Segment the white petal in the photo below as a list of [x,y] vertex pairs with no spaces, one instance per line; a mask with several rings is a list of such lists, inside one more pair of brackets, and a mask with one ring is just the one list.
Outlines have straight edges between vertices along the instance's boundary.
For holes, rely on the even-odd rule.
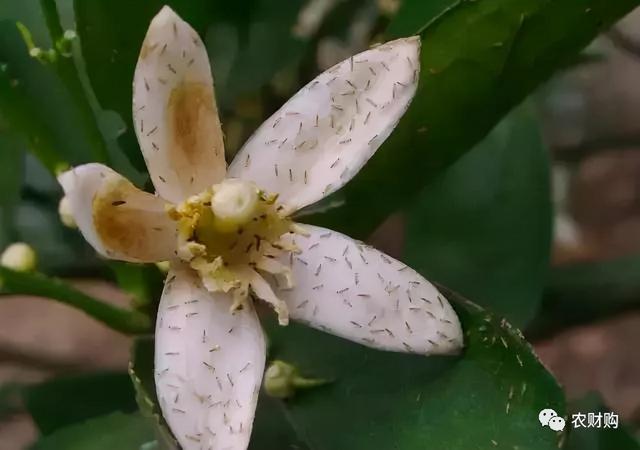
[[197,33],[166,5],[152,20],[140,53],[134,76],[133,113],[136,133],[155,188],[162,197],[176,203],[191,195],[198,193],[223,179],[226,170],[222,134],[213,88],[213,81],[205,47]]
[[217,449],[244,450],[248,447],[261,380],[264,369],[266,347],[261,327],[252,306],[232,313],[228,312],[232,302],[229,294],[207,292],[202,286],[198,277],[189,268],[173,268],[169,274],[159,307],[156,328],[155,371],[156,388],[163,414],[174,435],[184,450]]
[[307,322],[311,326],[374,348],[424,354],[443,354],[454,353],[462,347],[463,337],[459,320],[448,302],[432,284],[406,265],[374,249],[337,232],[318,227],[304,225],[311,234],[307,237],[296,235],[294,239],[301,252],[291,258],[295,287],[290,290],[284,289],[276,290],[276,294],[288,304],[291,319]]
[[175,224],[165,212],[165,202],[156,196],[140,190],[125,178],[105,165],[94,163],[80,166],[61,174],[58,178],[68,200],[74,219],[84,237],[98,253],[110,258],[134,262],[153,262],[165,260],[173,257],[177,241]]
[[410,103],[416,90],[419,65],[420,38],[414,37],[390,42],[359,54],[333,67],[319,76],[300,91],[258,129],[237,155],[229,168],[230,176],[254,181],[261,188],[280,195],[280,200],[294,210],[315,202],[344,185],[358,172],[390,134]]

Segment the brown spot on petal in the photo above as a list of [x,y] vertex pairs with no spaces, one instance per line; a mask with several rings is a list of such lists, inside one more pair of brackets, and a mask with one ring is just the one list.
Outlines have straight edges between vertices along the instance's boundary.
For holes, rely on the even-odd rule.
[[[95,230],[105,248],[116,257],[123,255],[129,259],[151,262],[161,260],[170,256],[172,249],[175,245],[175,226],[163,210],[163,206],[155,196],[139,190],[125,179],[113,179],[106,182],[93,198],[92,211]],[[122,198],[127,198],[126,202],[122,203]]]
[[[203,83],[191,82],[184,82],[176,87],[171,93],[168,101],[167,124],[171,143],[168,155],[172,165],[180,178],[183,186],[189,186],[189,191],[197,193],[224,177],[224,148],[223,139],[212,87]],[[199,185],[193,186],[190,178],[199,172],[203,172],[201,176],[194,176]],[[210,174],[216,167],[218,173]]]

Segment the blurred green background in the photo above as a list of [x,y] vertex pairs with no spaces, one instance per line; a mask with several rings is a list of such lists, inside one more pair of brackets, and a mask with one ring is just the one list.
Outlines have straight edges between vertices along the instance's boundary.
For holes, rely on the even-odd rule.
[[[229,160],[261,123],[316,74],[378,42],[420,33],[422,40],[420,85],[414,101],[392,135],[358,176],[344,189],[299,213],[299,221],[328,226],[369,242],[408,264],[445,289],[460,315],[468,337],[465,353],[457,358],[426,358],[377,352],[295,325],[281,329],[264,317],[270,341],[269,357],[293,362],[305,373],[337,380],[329,386],[285,402],[261,396],[251,449],[343,449],[637,449],[640,420],[640,183],[640,13],[637,0],[237,0],[175,0],[167,2],[201,34],[210,56]],[[27,274],[0,267],[0,449],[136,449],[175,448],[156,408],[152,378],[152,324],[164,274],[157,268],[101,260],[76,231],[63,225],[57,212],[62,193],[53,175],[64,167],[94,161],[106,163],[145,189],[151,188],[131,123],[131,86],[137,55],[150,20],[165,2],[153,0],[0,0],[0,249],[14,242],[27,242],[38,254],[37,272]],[[555,407],[559,413],[616,411],[626,425],[616,430],[578,429],[557,434],[538,425],[537,413],[544,407]]]

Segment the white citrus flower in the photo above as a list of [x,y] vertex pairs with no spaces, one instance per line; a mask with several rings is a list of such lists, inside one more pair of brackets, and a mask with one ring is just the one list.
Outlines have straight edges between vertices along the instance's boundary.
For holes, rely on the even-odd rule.
[[151,22],[135,69],[133,107],[136,132],[157,196],[141,191],[117,173],[100,164],[85,164],[59,176],[81,232],[99,253],[111,258],[137,262],[172,261],[160,303],[156,324],[155,380],[162,413],[183,449],[245,449],[248,444],[265,362],[265,340],[249,294],[273,305],[283,325],[289,318],[374,348],[423,354],[449,354],[462,348],[461,326],[452,308],[435,287],[406,265],[342,234],[314,226],[298,226],[292,221],[291,214],[340,188],[355,175],[388,136],[409,105],[417,87],[420,40],[416,37],[390,42],[350,58],[317,77],[292,98],[257,130],[227,169],[210,68],[205,47],[195,31],[166,6]]

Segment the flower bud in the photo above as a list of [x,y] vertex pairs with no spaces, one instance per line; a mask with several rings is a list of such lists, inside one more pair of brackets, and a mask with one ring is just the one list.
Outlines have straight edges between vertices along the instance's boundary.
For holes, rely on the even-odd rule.
[[0,258],[0,265],[7,268],[17,271],[26,272],[32,271],[35,269],[37,262],[37,256],[34,250],[27,243],[18,242],[10,245],[5,249]]
[[265,373],[263,384],[265,390],[267,394],[273,397],[282,399],[292,397],[298,389],[303,389],[317,387],[328,383],[330,381],[322,379],[306,378],[300,376],[298,369],[292,365],[280,360],[275,360],[270,364]]

